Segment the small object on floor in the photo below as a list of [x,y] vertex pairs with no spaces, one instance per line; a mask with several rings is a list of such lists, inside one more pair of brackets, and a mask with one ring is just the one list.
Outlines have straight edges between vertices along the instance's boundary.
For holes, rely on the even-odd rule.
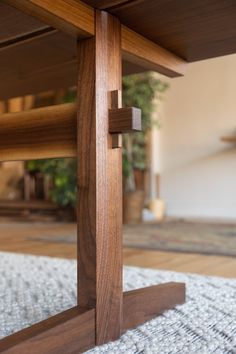
[[156,220],[155,216],[153,212],[147,208],[144,208],[142,212],[142,221],[145,222],[154,221]]
[[162,200],[158,198],[150,200],[149,205],[150,210],[154,215],[155,219],[160,222],[163,220],[164,220],[165,214],[165,202]]
[[[118,340],[90,350],[86,354],[172,354],[176,353],[183,354],[236,354],[236,279],[229,279],[217,277],[210,277],[166,271],[161,271],[135,267],[124,267],[124,283],[125,291],[164,282],[173,281],[185,282],[187,286],[187,302],[140,326],[136,329],[128,331]],[[0,252],[0,338],[12,333],[76,305],[76,272],[77,262],[73,260],[67,260],[55,258],[32,256]]]

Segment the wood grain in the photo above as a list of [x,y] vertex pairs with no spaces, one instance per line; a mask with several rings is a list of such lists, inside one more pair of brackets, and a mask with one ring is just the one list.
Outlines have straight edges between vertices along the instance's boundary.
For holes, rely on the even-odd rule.
[[176,1],[156,0],[136,0],[127,2],[109,9],[114,16],[118,17],[122,24],[126,26],[164,48],[189,62],[235,53],[236,51],[236,1],[208,0],[199,0],[195,1],[181,0]]
[[[6,16],[7,10],[0,12],[0,29],[5,35],[1,37],[0,49],[5,51],[4,56],[5,60],[0,62],[0,79],[5,73],[7,88],[0,90],[0,95],[10,97],[21,95],[20,88],[22,89],[23,94],[28,94],[44,90],[52,89],[58,87],[67,87],[74,84],[73,78],[75,77],[76,63],[74,47],[75,39],[82,38],[84,35],[79,32],[81,28],[87,28],[85,23],[89,22],[94,28],[94,9],[76,0],[71,0],[67,2],[64,0],[57,1],[52,7],[50,0],[35,0],[29,1],[9,0],[5,0],[1,7],[7,6],[6,2],[24,11],[21,18],[21,12],[16,9],[12,9],[10,20]],[[186,65],[184,61],[156,44],[123,26],[122,27],[122,46],[124,66],[124,74],[134,73],[146,70],[156,70],[169,76],[176,76],[184,74]],[[47,25],[51,25],[62,30],[71,35],[71,38],[63,33],[57,33],[56,37],[60,37],[58,40],[53,36],[45,38],[45,45],[40,38],[54,30]],[[25,21],[27,25],[25,29],[20,31],[16,23],[20,23]],[[10,61],[17,56],[19,68],[15,67]],[[26,22],[27,13],[41,19],[42,23],[29,16]],[[30,40],[31,53],[26,53],[29,49],[26,45]],[[45,64],[44,60],[40,60],[41,56],[48,59],[49,62]],[[27,69],[35,63],[35,71]],[[91,33],[86,36],[90,36],[94,34],[94,30],[88,29]],[[16,25],[12,25],[15,17]],[[73,26],[78,26],[77,32]],[[62,59],[65,55],[68,61]],[[39,81],[40,88],[36,89]],[[55,9],[55,16],[51,15]],[[13,92],[10,94],[10,86]],[[41,78],[42,72],[45,76]],[[68,25],[70,28],[63,28]],[[37,46],[39,53],[36,53]],[[54,41],[58,42],[54,46]],[[13,44],[16,47],[12,49]],[[12,71],[14,75],[10,75]],[[58,63],[60,60],[60,67]]]
[[4,0],[4,2],[8,4],[13,6],[29,15],[34,16],[43,22],[58,29],[81,38],[82,37],[88,37],[94,34],[94,10],[90,7],[81,1],[77,0],[68,0],[70,1],[62,0],[53,1],[47,0]]
[[96,12],[96,35],[94,39],[85,40],[78,43],[79,66],[78,71],[78,201],[78,301],[81,306],[96,306],[96,343],[100,344],[118,338],[121,332],[122,320],[122,223],[122,176],[121,149],[112,149],[112,141],[108,129],[109,92],[114,90],[121,89],[121,59],[120,36],[120,23],[105,12]]
[[122,141],[123,143],[122,135],[120,134],[112,134],[112,148],[122,148]]
[[59,105],[35,109],[28,111],[13,113],[7,113],[0,115],[0,161],[37,159],[61,157],[71,157],[76,155],[76,104],[64,104]]
[[89,5],[95,8],[103,10],[107,10],[111,7],[113,7],[125,3],[131,0],[98,0],[100,1],[94,0],[86,0],[83,2],[85,2]]
[[128,329],[136,327],[141,324],[153,318],[174,307],[179,304],[183,304],[185,301],[185,283],[178,283],[170,282],[172,283],[167,283],[134,290],[130,291],[124,293],[123,308],[123,329],[124,331]]
[[[33,93],[36,94],[45,91],[76,86],[77,63],[76,54],[76,42],[74,38],[54,30],[43,33],[35,33],[35,37],[25,38],[16,42],[7,45],[0,48],[0,80],[5,84],[0,86],[0,99],[4,100],[10,97],[15,97]],[[123,55],[124,59],[122,65],[123,75],[141,72],[149,68],[149,63],[142,65],[135,64],[135,55],[129,62],[125,59],[126,55],[124,51]],[[16,57],[19,65],[15,66],[15,59]],[[158,52],[155,57],[158,61]],[[167,69],[167,76],[169,74]]]
[[[113,109],[122,108],[122,94],[121,90],[114,90],[110,92],[110,109]],[[122,146],[122,135],[120,134],[112,134],[112,148],[121,148]]]
[[[52,106],[14,113],[7,113],[0,115],[1,124],[0,127],[0,161],[23,160],[64,157],[76,157],[76,104],[69,103],[65,104]],[[126,108],[109,110],[109,133],[126,133],[141,130],[141,114],[140,109],[132,108]],[[118,138],[117,144],[121,146],[120,138]]]
[[24,36],[24,37],[36,32],[42,31],[48,28],[48,25],[45,24],[32,17],[27,15],[13,7],[6,4],[1,1],[0,4],[0,24],[1,28],[0,37],[0,48],[3,43],[14,41],[18,38]]
[[87,310],[75,307],[36,324],[30,327],[4,338],[0,342],[0,352],[7,354],[17,354],[21,353],[40,354],[74,354],[81,353],[95,345],[95,309]]
[[122,108],[122,91],[120,90],[114,90],[110,92],[110,101],[111,99],[110,105],[110,109],[115,109]]
[[36,200],[9,200],[2,200],[1,198],[0,203],[0,209],[5,210],[20,209],[25,210],[23,209],[40,210],[58,210],[61,208],[58,205],[48,201]]
[[109,132],[112,133],[131,133],[136,131],[141,131],[142,127],[141,126],[141,110],[137,108],[133,107],[125,107],[127,108],[111,109],[109,111]]
[[[50,31],[26,40],[19,41],[14,44],[0,49],[0,80],[2,83],[0,86],[0,98],[3,100],[12,97],[22,96],[27,94],[34,93],[66,87],[76,86],[76,42],[74,38],[58,31]],[[17,57],[17,65],[14,64]]]
[[[236,5],[234,1],[208,0],[200,0],[194,3],[184,0],[177,1],[179,2],[160,0],[143,0],[129,1],[115,0],[113,1],[105,0],[98,2],[87,0],[90,5],[105,8],[115,16],[119,18],[123,25],[122,32],[126,32],[127,37],[122,35],[122,42],[130,46],[132,50],[126,54],[132,60],[146,65],[148,69],[163,70],[158,66],[157,55],[157,50],[154,50],[156,44],[160,51],[161,58],[166,57],[165,53],[173,53],[177,56],[189,62],[234,53],[236,52],[236,33],[234,25],[236,20]],[[7,2],[35,16],[57,28],[68,31],[68,26],[70,34],[76,32],[75,27],[75,21],[71,13],[78,11],[77,15],[80,20],[79,25],[82,31],[87,28],[89,22],[92,28],[92,16],[93,8],[88,6],[86,10],[79,12],[75,4],[80,1],[70,0],[70,8],[74,10],[68,13],[69,6],[66,12],[60,11],[59,5],[64,4],[62,0],[55,2],[55,12],[59,18],[52,18],[51,13],[52,7],[49,0],[30,0],[32,1],[7,0]],[[144,47],[137,33],[150,40],[149,51],[145,52],[142,48]],[[173,71],[178,71],[178,66],[183,69],[184,61],[177,61],[173,58],[172,63],[177,64]],[[87,21],[82,17],[83,11],[86,15]],[[88,28],[86,33],[92,32],[91,28]],[[155,69],[155,63],[157,60],[157,69]],[[128,37],[127,31],[131,31]],[[148,49],[148,43],[144,46]],[[176,75],[172,71],[172,76]],[[131,41],[130,36],[134,38]],[[132,30],[135,35],[131,34]]]
[[57,30],[50,27],[47,27],[39,30],[31,31],[32,32],[25,34],[20,35],[22,36],[16,36],[11,39],[7,40],[3,40],[1,44],[0,42],[0,51],[2,52],[7,49],[17,46],[22,45],[25,43],[33,42],[42,37],[44,37],[48,35],[49,34],[55,33],[58,31]]
[[126,26],[122,26],[122,46],[123,58],[129,62],[142,67],[146,70],[151,70],[156,71],[162,74],[170,77],[174,77],[183,76],[186,72],[186,62],[182,59],[154,42],[149,40],[143,36],[133,31]]

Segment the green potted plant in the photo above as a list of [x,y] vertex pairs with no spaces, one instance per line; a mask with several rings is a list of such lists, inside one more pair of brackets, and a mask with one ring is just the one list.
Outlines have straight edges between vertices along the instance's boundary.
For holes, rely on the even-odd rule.
[[158,122],[153,122],[152,118],[152,114],[156,106],[155,98],[158,94],[158,99],[161,99],[162,95],[167,89],[168,85],[155,76],[152,72],[145,73],[127,76],[123,78],[123,106],[132,106],[139,107],[142,111],[142,132],[131,134],[125,134],[123,138],[123,217],[124,223],[136,223],[141,221],[145,195],[142,187],[138,186],[137,179],[138,172],[143,173],[147,167],[147,153],[146,149],[148,132],[154,124],[158,124]]

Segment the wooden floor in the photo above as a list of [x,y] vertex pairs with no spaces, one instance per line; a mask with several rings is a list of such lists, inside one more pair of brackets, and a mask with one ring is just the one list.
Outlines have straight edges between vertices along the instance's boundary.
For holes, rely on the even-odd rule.
[[[40,224],[40,223],[14,223],[8,224],[4,223],[0,223],[0,251],[35,254],[36,255],[43,255],[55,257],[70,258],[76,258],[76,244],[70,244],[51,242],[39,241],[36,237],[47,236],[65,236],[76,232],[76,226],[73,224],[49,223]],[[202,255],[170,252],[142,250],[131,248],[124,248],[124,264],[144,267],[148,267],[166,270],[171,270],[183,272],[190,272],[208,275],[215,275],[227,277],[232,277],[236,278],[236,258],[230,257]]]

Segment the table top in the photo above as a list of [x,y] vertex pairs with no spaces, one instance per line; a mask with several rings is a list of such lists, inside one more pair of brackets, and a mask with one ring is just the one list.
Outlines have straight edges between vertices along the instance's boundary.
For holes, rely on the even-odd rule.
[[[188,62],[196,61],[228,54],[236,53],[236,1],[232,0],[133,0],[84,0],[88,5],[106,10],[120,19],[121,23]],[[11,97],[76,85],[77,56],[76,51],[76,39],[68,34],[59,31],[24,13],[19,10],[0,1],[0,100]],[[147,69],[128,60],[123,57],[123,73],[128,74],[143,71]]]
[[116,16],[120,19],[121,23],[125,25],[179,56],[189,62],[235,53],[236,49],[236,1],[232,0],[127,0],[84,0],[87,4],[104,9]]

